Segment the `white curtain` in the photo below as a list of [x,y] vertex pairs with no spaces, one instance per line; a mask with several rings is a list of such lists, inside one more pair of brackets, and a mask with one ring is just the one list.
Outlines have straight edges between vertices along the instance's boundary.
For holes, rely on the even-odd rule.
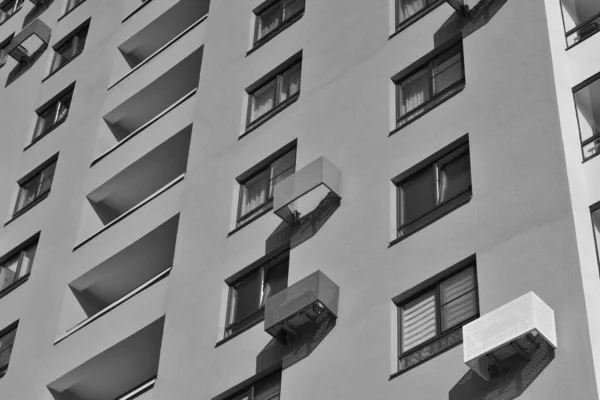
[[428,0],[400,0],[398,10],[399,15],[398,16],[398,21],[401,22],[407,19],[421,10],[428,6]]
[[267,190],[269,186],[268,183],[268,171],[265,171],[242,186],[242,200],[240,216],[242,216],[253,210],[265,202],[268,194]]
[[272,109],[274,105],[275,91],[275,82],[272,82],[252,95],[252,108],[251,121],[255,120],[266,113]]
[[403,115],[418,107],[428,100],[429,96],[429,80],[427,70],[423,70],[408,79],[400,84],[401,98],[401,102],[400,115]]

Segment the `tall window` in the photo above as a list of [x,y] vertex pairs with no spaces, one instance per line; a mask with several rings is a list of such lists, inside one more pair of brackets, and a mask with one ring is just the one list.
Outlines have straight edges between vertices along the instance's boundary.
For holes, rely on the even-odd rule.
[[403,237],[424,227],[470,199],[472,195],[469,149],[468,143],[440,156],[436,156],[425,161],[423,167],[405,177],[401,176],[396,182],[398,201],[398,238]]
[[55,47],[55,53],[50,73],[51,73],[59,69],[82,52],[84,48],[89,26],[87,23],[85,25],[79,28],[64,41],[60,45]]
[[28,207],[44,197],[49,193],[51,187],[56,166],[56,161],[54,161],[46,166],[24,182],[19,184],[20,188],[14,213],[15,216],[25,211]]
[[24,0],[9,0],[11,1],[6,1],[0,5],[0,25],[7,20],[22,8]]
[[280,400],[281,380],[281,372],[280,370],[265,377],[240,392],[227,400]]
[[469,266],[429,287],[422,291],[417,296],[405,300],[397,304],[398,310],[399,372],[420,363],[433,356],[462,342],[462,326],[479,316],[478,294],[474,260]]
[[65,11],[65,13],[69,12],[70,11],[85,1],[86,0],[68,0],[67,7]]
[[225,337],[232,335],[254,325],[264,317],[264,305],[266,299],[286,288],[287,289],[289,261],[289,252],[285,252],[268,261],[241,277],[230,283],[229,302]]
[[255,44],[273,36],[294,21],[301,15],[305,7],[305,0],[279,0],[256,12],[256,23]]
[[50,131],[59,124],[65,121],[68,115],[69,110],[73,93],[73,90],[71,89],[46,107],[38,112],[38,119],[35,130],[33,139],[34,141]]
[[237,225],[240,226],[263,214],[261,212],[271,208],[273,198],[274,186],[278,183],[295,172],[296,149],[294,148],[272,161],[268,161],[255,172],[248,177],[240,181],[240,196],[238,212]]
[[397,16],[397,26],[403,25],[407,20],[425,10],[432,5],[439,2],[439,0],[396,0]]
[[0,265],[0,295],[4,291],[23,281],[23,280],[29,276],[37,247],[37,242],[27,246],[17,252],[1,264]]
[[247,125],[250,126],[276,109],[299,95],[301,75],[301,60],[296,62],[292,65],[279,72],[272,78],[257,88],[248,93],[250,98]]
[[574,97],[579,125],[580,136],[582,144],[583,159],[586,160],[600,154],[600,74],[591,78],[591,82],[587,81],[574,88]]
[[12,326],[0,333],[0,377],[3,377],[7,372],[14,342],[16,334],[17,328],[16,324]]
[[397,80],[396,79],[397,97],[397,125],[399,128],[438,105],[463,87],[465,82],[464,75],[462,43],[442,53],[414,72]]

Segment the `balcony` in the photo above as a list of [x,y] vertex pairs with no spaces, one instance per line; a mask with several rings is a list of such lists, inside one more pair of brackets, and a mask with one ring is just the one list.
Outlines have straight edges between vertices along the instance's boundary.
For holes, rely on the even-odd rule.
[[564,21],[568,48],[585,39],[600,30],[600,3],[595,0],[561,0]]
[[336,318],[338,311],[339,287],[322,272],[317,271],[295,284],[268,298],[265,303],[265,331],[281,342],[286,343],[288,337],[299,336],[306,326],[318,326],[325,316]]
[[134,398],[148,400],[152,399],[152,390],[157,376],[164,323],[164,318],[160,318],[142,329],[90,359],[76,366],[53,381],[47,387],[55,400],[130,400]]

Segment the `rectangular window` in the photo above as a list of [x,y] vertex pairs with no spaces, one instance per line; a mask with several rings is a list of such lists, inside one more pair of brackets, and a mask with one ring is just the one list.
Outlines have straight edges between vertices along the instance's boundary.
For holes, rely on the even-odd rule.
[[263,319],[264,315],[264,305],[266,299],[286,288],[287,289],[289,261],[289,251],[286,251],[258,266],[251,271],[236,279],[230,283],[228,310],[225,337],[238,333],[254,325]]
[[34,204],[50,192],[51,187],[56,166],[56,160],[49,164],[22,183],[19,184],[20,188],[14,213],[15,216],[28,209],[30,205]]
[[9,0],[11,1],[6,1],[0,5],[0,24],[4,23],[8,19],[22,8],[24,0]]
[[395,80],[397,103],[397,127],[403,126],[440,104],[464,87],[465,80],[464,76],[463,55],[462,43],[440,54],[412,73]]
[[5,291],[18,284],[28,277],[30,274],[37,247],[37,242],[26,246],[19,250],[8,258],[4,262],[0,263],[0,295]]
[[399,372],[420,363],[433,356],[462,342],[462,326],[479,316],[478,294],[475,264],[474,260],[465,268],[454,274],[439,281],[435,284],[426,288],[417,295],[409,298],[397,304],[398,310]]
[[65,13],[67,13],[74,9],[76,7],[84,2],[86,0],[68,0],[67,7],[65,11]]
[[16,324],[12,326],[0,333],[0,378],[7,374],[10,359],[14,342],[16,335],[17,328]]
[[247,123],[248,127],[270,114],[287,102],[299,95],[301,76],[301,59],[293,64],[279,71],[270,79],[257,88],[248,92],[249,96],[249,106]]
[[55,127],[66,120],[69,110],[73,93],[73,89],[71,89],[40,111],[37,112],[38,118],[33,139],[34,141],[49,132]]
[[281,372],[280,370],[261,379],[252,385],[244,389],[233,397],[230,397],[231,400],[280,400],[281,380]]
[[596,156],[600,153],[600,74],[591,78],[591,82],[585,82],[574,89],[574,98],[579,126],[580,137],[582,144],[583,157],[584,161]]
[[398,207],[397,211],[398,223],[398,237],[404,237],[424,227],[469,200],[472,195],[471,174],[468,142],[446,153],[429,158],[422,163],[416,172],[402,175],[394,180],[397,188]]
[[256,44],[274,36],[296,19],[303,13],[305,5],[305,0],[279,0],[263,8],[259,11],[255,11],[256,17],[256,30],[254,43]]
[[296,151],[295,147],[272,161],[268,161],[248,177],[240,181],[240,195],[237,222],[238,227],[247,223],[256,218],[272,207],[273,194],[275,185],[295,172]]
[[396,22],[398,27],[400,27],[408,21],[412,19],[418,15],[422,15],[424,11],[434,4],[440,4],[439,0],[396,0],[397,18]]
[[89,25],[87,22],[85,25],[79,28],[71,34],[57,46],[54,47],[55,53],[50,72],[53,73],[65,65],[83,51],[88,32]]

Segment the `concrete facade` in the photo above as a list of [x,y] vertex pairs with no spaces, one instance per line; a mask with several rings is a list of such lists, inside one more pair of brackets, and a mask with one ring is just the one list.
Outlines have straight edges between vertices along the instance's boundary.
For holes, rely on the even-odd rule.
[[[229,289],[225,280],[267,254],[268,241],[284,222],[272,211],[236,230],[240,175],[285,146],[296,141],[296,171],[323,156],[342,172],[342,202],[314,235],[290,249],[288,285],[320,270],[340,288],[336,325],[306,358],[282,369],[281,399],[514,399],[599,399],[600,357],[600,279],[590,206],[600,201],[600,156],[583,163],[572,88],[600,71],[600,33],[567,49],[560,0],[465,0],[467,7],[489,7],[485,22],[463,31],[465,89],[393,134],[397,117],[393,76],[434,50],[449,21],[456,21],[456,11],[445,1],[399,33],[395,33],[395,0],[306,0],[304,16],[252,53],[255,18],[253,11],[265,1],[259,0],[151,0],[142,6],[135,0],[86,0],[65,16],[66,0],[53,0],[37,17],[53,30],[48,47],[28,70],[5,86],[16,63],[12,58],[0,70],[0,206],[7,224],[0,228],[0,259],[40,231],[38,246],[30,279],[0,299],[0,331],[19,321],[7,375],[0,379],[0,400],[113,400],[155,375],[154,387],[137,398],[145,400],[211,399],[257,374],[257,358],[273,339],[260,323],[223,343]],[[468,396],[454,397],[453,390],[468,372],[460,345],[398,375],[397,320],[394,299],[472,255],[476,258],[479,308],[481,316],[532,290],[555,311],[558,346],[550,362],[523,392],[499,380]],[[396,192],[392,179],[467,134],[469,144],[473,196],[469,202],[392,246],[396,235]],[[245,90],[301,50],[302,54],[301,90],[297,101],[245,136],[248,95]],[[13,220],[19,181],[55,155],[58,161],[49,196]],[[74,94],[66,121],[33,144],[36,110],[74,82]],[[90,18],[84,52],[48,78],[54,45]],[[0,41],[21,30],[35,6],[27,0],[21,10],[0,26]],[[100,316],[94,315],[133,290],[131,298]],[[162,273],[161,278],[136,292],[136,288]],[[93,319],[73,332],[68,331],[87,318]]]

